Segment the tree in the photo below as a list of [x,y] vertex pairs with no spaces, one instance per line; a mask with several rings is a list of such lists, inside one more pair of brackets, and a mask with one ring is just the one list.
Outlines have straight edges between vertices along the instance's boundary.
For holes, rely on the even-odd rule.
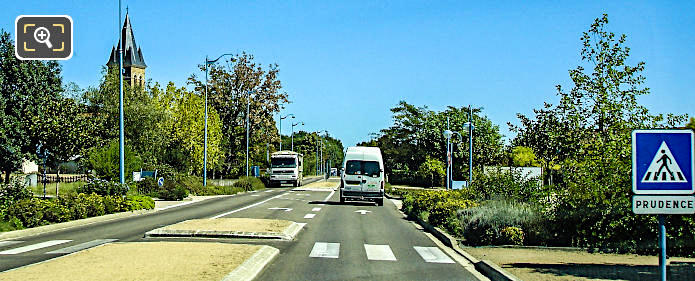
[[439,160],[433,158],[429,156],[427,156],[425,161],[422,163],[418,169],[418,172],[421,176],[429,179],[430,187],[440,186],[443,184],[442,182],[445,176],[445,171],[444,164]]
[[695,117],[691,117],[689,121],[686,125],[685,127],[687,128],[695,131]]
[[[114,139],[106,146],[101,147],[97,146],[90,148],[87,152],[87,156],[86,161],[88,166],[92,169],[94,173],[102,179],[111,181],[115,181],[119,180],[119,166],[120,156],[118,140]],[[125,145],[124,158],[125,161],[124,165],[126,177],[135,171],[139,171],[141,169],[143,162],[140,156],[137,155],[129,145]]]
[[539,165],[534,154],[532,149],[528,147],[518,146],[512,149],[512,158],[514,166],[519,167],[530,167]]
[[[581,56],[582,64],[569,72],[573,85],[569,91],[558,85],[557,92],[560,99],[558,105],[545,104],[543,109],[535,110],[535,119],[519,115],[522,125],[513,129],[519,133],[513,144],[531,147],[547,167],[556,161],[560,163],[563,180],[557,183],[553,192],[558,198],[559,205],[554,207],[557,212],[550,215],[556,216],[558,236],[570,240],[576,246],[641,248],[636,246],[642,240],[654,235],[654,219],[647,216],[635,216],[630,209],[631,188],[631,131],[635,129],[672,128],[684,120],[683,116],[668,115],[665,119],[663,115],[653,115],[636,101],[638,97],[649,93],[649,89],[643,86],[645,78],[642,74],[646,63],[640,62],[633,66],[627,64],[630,48],[626,46],[626,35],[619,36],[607,31],[608,17],[604,14],[602,18],[597,18],[587,32],[583,32]],[[625,233],[640,233],[635,240],[625,239]],[[588,71],[583,66],[591,67]]]
[[[222,149],[224,154],[222,172],[230,176],[238,176],[245,173],[246,145],[246,126],[247,104],[250,97],[249,132],[250,130],[249,148],[251,165],[261,164],[265,162],[266,144],[268,140],[275,144],[278,140],[278,134],[273,116],[281,110],[280,104],[289,102],[287,94],[280,92],[282,85],[278,77],[279,69],[277,64],[271,64],[265,69],[256,63],[253,56],[243,52],[230,61],[235,65],[223,64],[209,65],[208,97],[210,106],[217,110],[222,126]],[[199,80],[195,74],[188,78],[190,84],[194,86],[195,92],[202,96],[205,90],[205,80]],[[204,65],[199,68],[204,71]],[[260,163],[256,161],[263,159]]]
[[[167,88],[167,92],[172,93],[175,98],[173,112],[173,132],[172,136],[175,144],[180,147],[185,156],[182,163],[186,172],[190,174],[201,174],[203,169],[204,149],[204,122],[204,102],[203,98],[192,92],[188,91],[184,88],[175,89],[171,83]],[[209,163],[217,163],[221,157],[220,145],[221,143],[221,125],[219,116],[214,108],[208,108],[208,146],[207,150]]]
[[[466,137],[468,132],[464,128],[464,123],[468,122],[470,113],[468,107],[449,107],[445,110],[438,112],[432,111],[425,107],[417,107],[402,101],[392,109],[394,124],[388,128],[383,129],[370,140],[359,145],[377,146],[381,148],[384,159],[386,172],[392,181],[414,184],[419,181],[410,176],[420,168],[428,155],[442,161],[446,161],[446,139],[442,136],[447,127],[454,131],[458,131],[463,137],[460,142],[458,138],[451,138],[454,144],[453,158],[461,160],[454,161],[453,178],[461,178],[468,174],[469,162],[462,159],[468,159],[468,148],[469,144]],[[499,127],[491,122],[487,117],[481,115],[482,108],[473,108],[473,118],[474,129],[473,133],[474,151],[473,160],[475,168],[500,163],[502,159],[502,137],[499,131]]]
[[22,159],[36,159],[36,148],[41,143],[47,143],[49,151],[61,151],[61,145],[54,145],[55,141],[48,143],[66,132],[56,131],[54,127],[48,128],[35,123],[40,120],[48,123],[61,124],[56,119],[55,103],[59,103],[61,98],[62,86],[60,65],[53,61],[20,61],[15,56],[14,45],[9,34],[3,30],[0,30],[0,122],[0,165],[0,169],[5,172],[5,181],[9,182],[9,174],[18,168]]

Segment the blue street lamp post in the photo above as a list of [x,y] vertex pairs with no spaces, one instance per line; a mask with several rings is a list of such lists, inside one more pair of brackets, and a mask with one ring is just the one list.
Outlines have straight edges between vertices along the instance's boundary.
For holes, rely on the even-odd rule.
[[118,44],[119,70],[118,68],[119,76],[119,179],[121,184],[125,184],[124,157],[124,110],[123,105],[124,101],[123,86],[123,50],[122,45],[126,43],[121,41],[121,20],[122,8],[121,1],[119,0],[119,21],[117,26],[118,30]]
[[224,56],[232,56],[234,59],[234,54],[227,53],[219,56],[219,57],[213,60],[209,60],[206,55],[205,62],[205,83],[204,112],[204,153],[203,174],[203,185],[207,187],[207,155],[208,133],[208,65],[213,64],[217,61]]
[[472,156],[473,154],[473,133],[474,127],[472,118],[472,114],[473,114],[471,106],[469,104],[469,122],[464,123],[464,128],[468,128],[469,140],[469,172],[468,185],[472,184],[473,178],[473,172],[472,174],[473,164]]
[[282,151],[282,120],[283,120],[291,116],[292,120],[293,119],[295,118],[294,114],[289,114],[285,116],[280,118],[279,124],[279,128],[280,144],[280,151]]
[[294,151],[293,145],[293,141],[294,127],[300,125],[298,126],[303,126],[304,124],[304,122],[299,122],[292,124],[292,128],[291,141],[291,151]]

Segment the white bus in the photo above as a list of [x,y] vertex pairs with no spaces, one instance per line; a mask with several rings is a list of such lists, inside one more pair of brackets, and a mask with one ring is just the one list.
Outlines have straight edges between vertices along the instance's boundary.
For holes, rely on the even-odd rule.
[[366,200],[376,202],[378,206],[383,206],[385,178],[384,175],[384,166],[381,152],[378,147],[349,147],[346,152],[344,161],[341,169],[340,200],[341,203],[347,200]]
[[292,151],[279,151],[272,153],[271,157],[270,178],[270,184],[273,186],[279,186],[284,183],[290,183],[295,187],[301,186],[303,179],[303,155]]

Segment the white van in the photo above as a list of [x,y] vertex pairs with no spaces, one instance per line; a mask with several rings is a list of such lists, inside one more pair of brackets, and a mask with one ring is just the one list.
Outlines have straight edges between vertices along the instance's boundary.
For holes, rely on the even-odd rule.
[[345,200],[364,200],[375,201],[379,206],[383,206],[384,190],[385,181],[384,172],[384,166],[381,152],[378,147],[361,147],[349,147],[346,152],[343,164],[341,169],[340,202],[345,202]]
[[270,178],[270,184],[273,186],[279,186],[284,183],[290,183],[295,187],[301,186],[303,179],[303,155],[292,151],[279,151],[272,153],[271,157]]

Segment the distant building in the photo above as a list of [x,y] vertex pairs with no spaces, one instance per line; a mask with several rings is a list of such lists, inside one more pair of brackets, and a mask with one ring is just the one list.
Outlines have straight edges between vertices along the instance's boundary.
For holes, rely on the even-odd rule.
[[[139,85],[140,86],[144,86],[145,82],[145,70],[147,67],[141,49],[137,45],[128,12],[126,14],[125,21],[121,33],[121,37],[118,44],[123,44],[122,46],[124,54],[123,62],[124,74],[124,81],[128,82],[129,80],[131,86]],[[114,45],[112,49],[109,60],[107,63],[107,67],[112,68],[118,68],[119,61],[118,60],[118,52]]]

